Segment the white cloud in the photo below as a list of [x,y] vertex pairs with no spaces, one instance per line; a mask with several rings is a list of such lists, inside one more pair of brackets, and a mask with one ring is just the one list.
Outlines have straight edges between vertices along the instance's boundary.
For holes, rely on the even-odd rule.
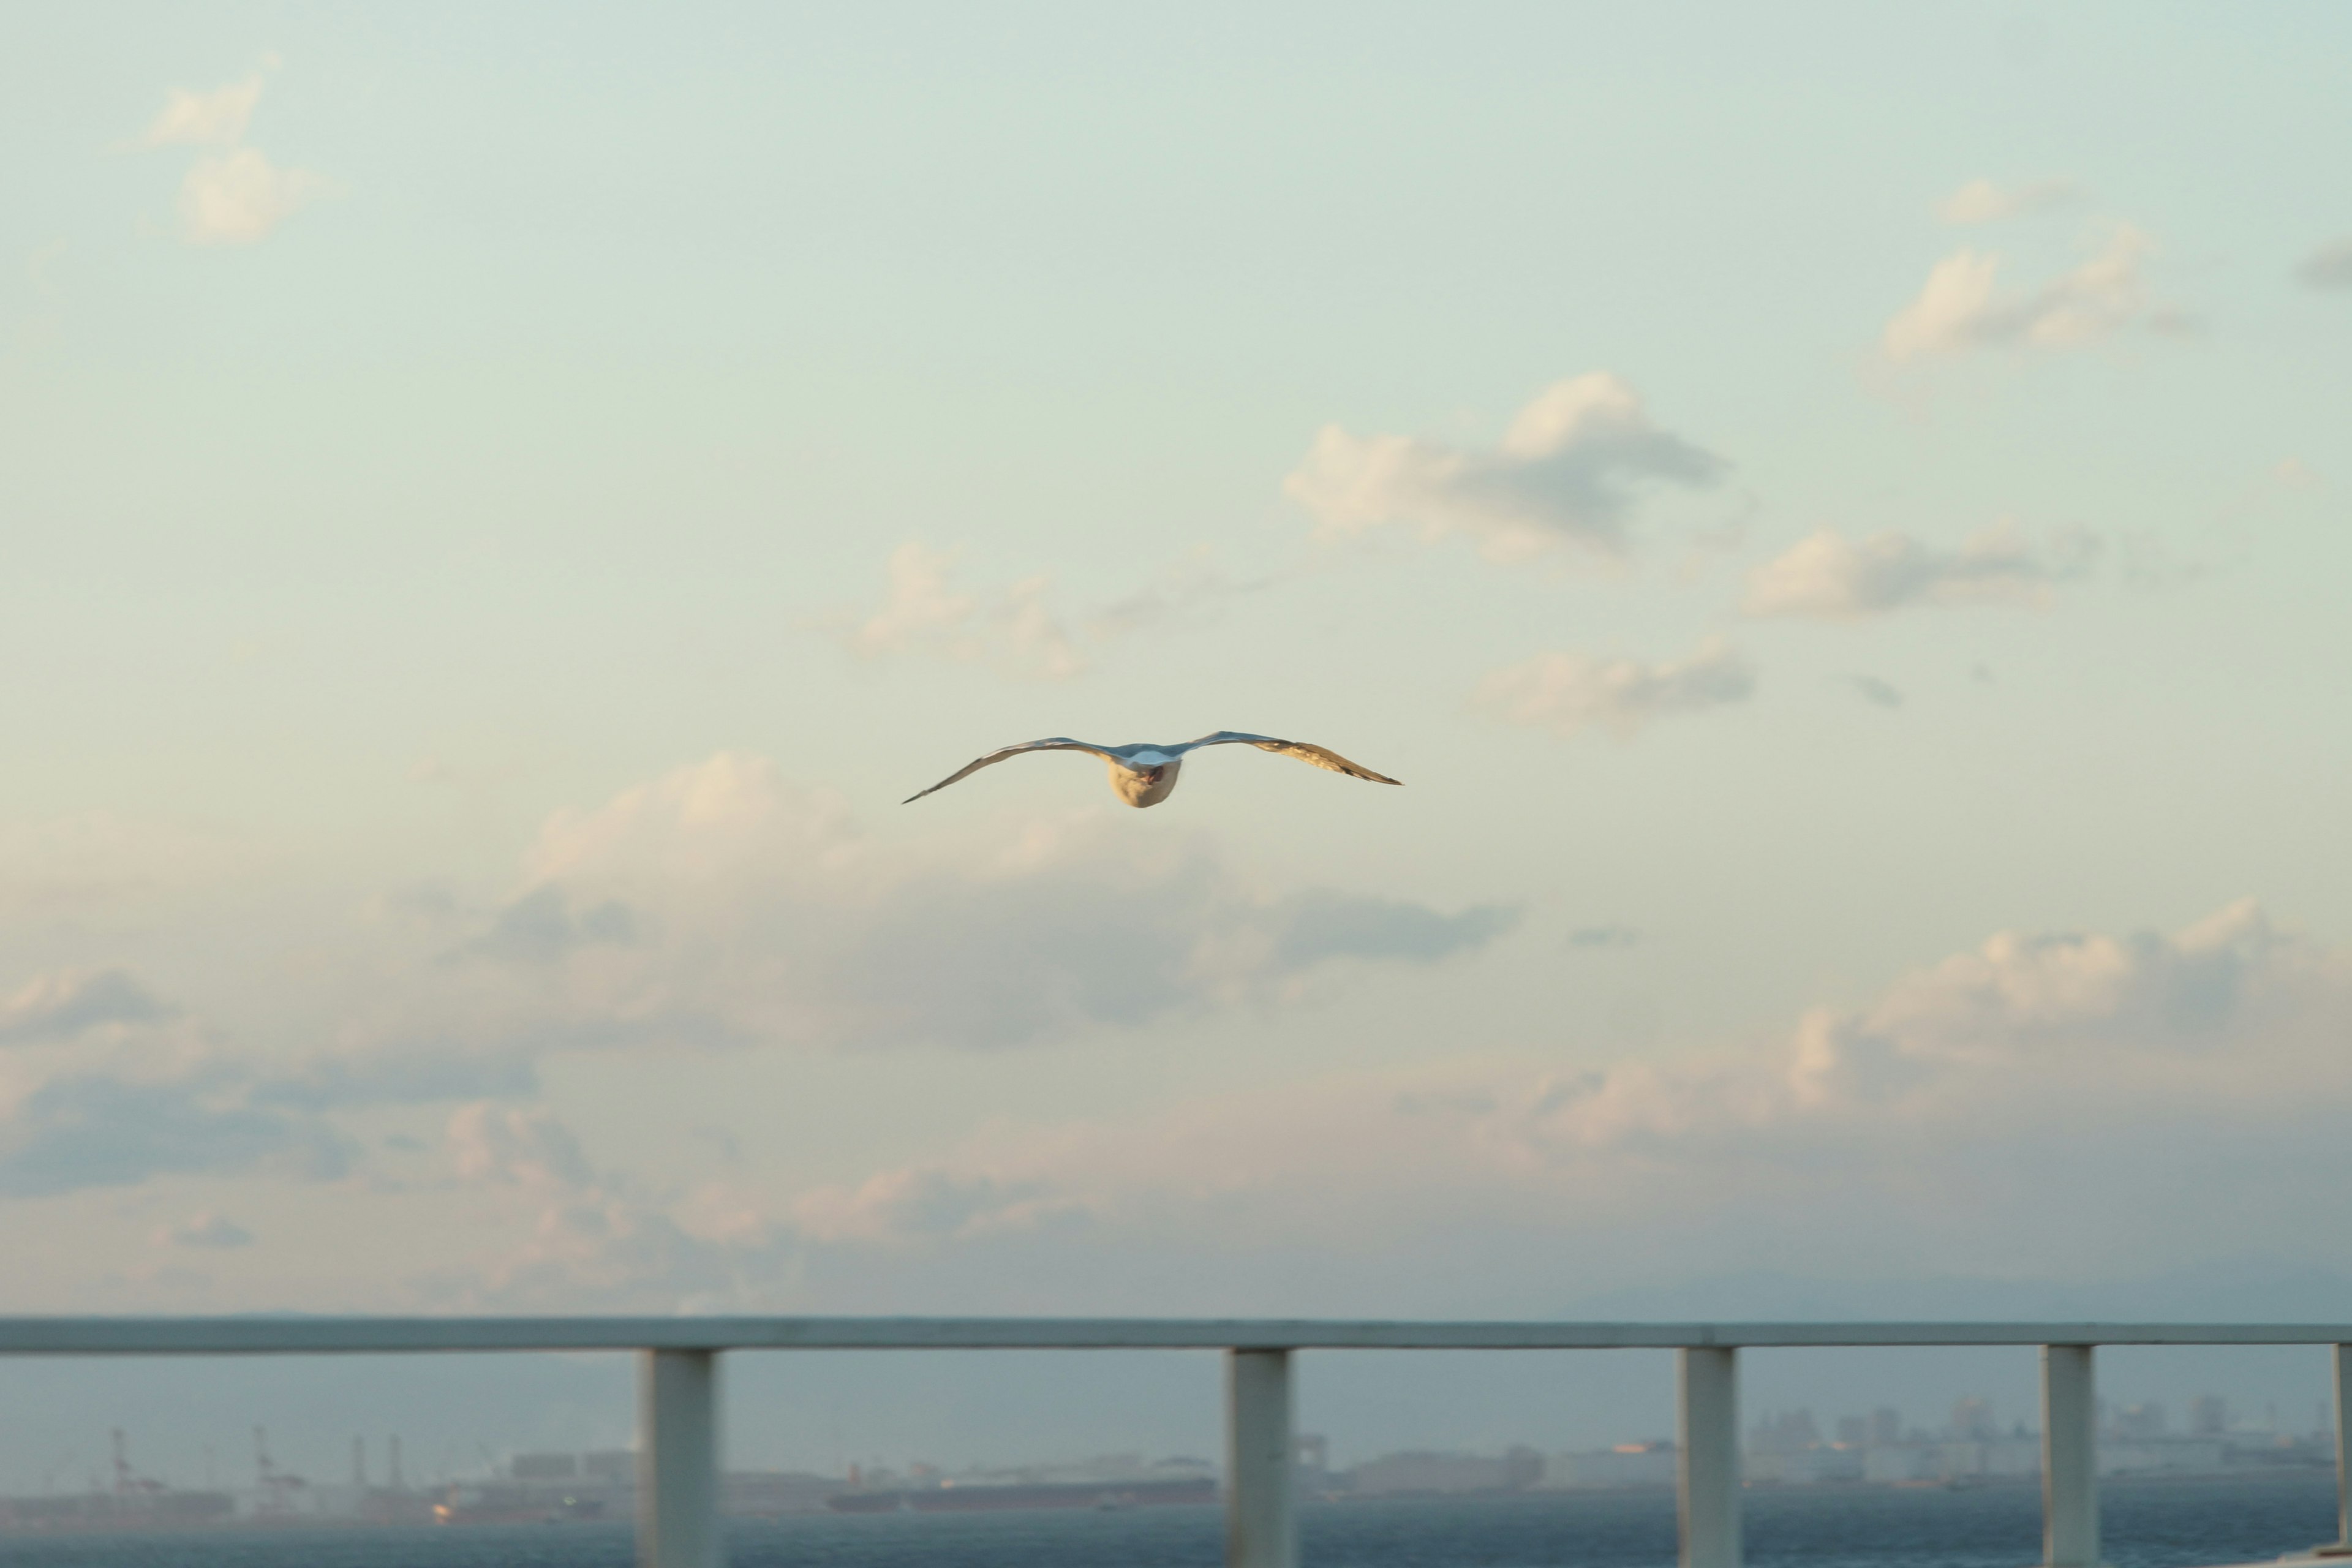
[[[833,1047],[920,1042],[997,1047],[1191,1014],[1219,1005],[1276,1004],[1333,963],[1428,963],[1483,948],[1510,928],[1515,912],[1493,906],[1444,914],[1418,904],[1326,889],[1276,893],[1239,874],[1202,837],[1141,839],[1115,830],[1109,808],[1015,826],[974,848],[898,847],[867,840],[836,796],[792,784],[766,760],[724,752],[624,793],[599,809],[557,814],[529,858],[524,889],[449,975],[474,1029],[502,1017],[509,1037],[582,1044],[680,1037]],[[597,910],[629,940],[583,940],[581,932]],[[1095,765],[1068,782],[1100,789]]]
[[2135,325],[2162,328],[2178,322],[2177,315],[2153,303],[2141,266],[2155,247],[2149,237],[2127,225],[2112,227],[2100,249],[2079,266],[2024,294],[1996,295],[2001,257],[1964,249],[1935,265],[1919,297],[1889,321],[1883,335],[1884,353],[1896,364],[1974,350],[2010,347],[2047,351],[2090,346]]
[[822,1242],[897,1242],[968,1237],[1083,1217],[1087,1206],[1066,1194],[1046,1195],[1035,1184],[1001,1183],[987,1176],[961,1176],[933,1169],[904,1169],[879,1173],[856,1187],[824,1186],[804,1194],[793,1205],[793,1221],[798,1233]]
[[2096,537],[2081,531],[2062,536],[2053,544],[2038,546],[2006,521],[1970,536],[1956,550],[1941,550],[1892,529],[1855,540],[1826,528],[1810,535],[1780,556],[1749,571],[1743,602],[1746,614],[1760,616],[1783,616],[1850,620],[1917,605],[2009,605],[2032,606],[2046,604],[2052,585],[2083,575],[2100,549]]
[[177,198],[183,237],[195,245],[245,245],[257,242],[329,187],[323,177],[304,169],[279,167],[258,149],[243,143],[247,126],[262,89],[263,78],[258,74],[206,93],[176,89],[142,141],[147,146],[193,145],[223,149],[199,156],[184,174]]
[[192,243],[203,245],[237,245],[257,243],[326,188],[323,178],[308,171],[277,167],[258,149],[245,147],[226,153],[202,157],[187,171],[178,200],[184,235]]
[[2080,203],[2087,195],[2076,182],[2061,178],[2046,179],[2004,188],[1986,178],[1976,178],[1965,184],[1937,205],[1937,216],[1947,224],[1958,226],[1974,225],[2047,212]]
[[248,1246],[256,1239],[248,1228],[217,1213],[205,1212],[193,1215],[188,1221],[163,1226],[153,1233],[152,1239],[157,1246],[177,1246],[213,1249],[230,1249]]
[[1610,554],[1624,548],[1626,519],[1639,486],[1659,483],[1704,488],[1728,471],[1725,460],[1653,424],[1633,389],[1612,374],[1595,373],[1554,384],[1520,411],[1495,449],[1465,449],[1401,434],[1357,437],[1335,424],[1319,431],[1303,464],[1284,480],[1285,492],[1308,510],[1328,535],[1349,535],[1395,523],[1414,525],[1432,541],[1457,532],[1470,536],[1490,561],[1521,562],[1570,543]]
[[1801,1142],[1827,1139],[1867,1145],[1879,1125],[1914,1139],[2008,1141],[2026,1127],[2076,1119],[2105,1131],[2152,1126],[2259,1103],[2286,1108],[2305,1087],[2319,1100],[2340,1103],[2352,1090],[2352,1071],[2318,1060],[2352,1012],[2352,965],[2345,955],[2278,931],[2252,900],[2240,900],[2172,935],[2000,932],[1978,947],[1903,977],[1862,1008],[1810,1008],[1784,1040],[1761,1051],[1658,1064],[1639,1061],[1553,1080],[1534,1095],[1522,1094],[1520,1136],[1550,1153],[1682,1143],[1686,1157],[1705,1162],[1707,1141],[1795,1154]]
[[2206,1054],[2265,1036],[2289,1015],[2302,1015],[2315,1000],[2331,1008],[2347,999],[2342,958],[2276,929],[2254,900],[2242,899],[2172,934],[1996,933],[1973,952],[1956,955],[1897,981],[1873,1006],[1847,1015],[1825,1015],[1843,1035],[1878,1040],[1916,1059],[1956,1065],[1990,1065],[2067,1050]]
[[1718,638],[1709,638],[1683,659],[1659,662],[1567,652],[1549,653],[1487,674],[1474,694],[1473,706],[1505,722],[1549,730],[1565,738],[1596,727],[1626,741],[1658,718],[1744,702],[1754,693],[1757,677],[1752,663]]
[[170,91],[165,106],[142,139],[149,148],[180,143],[231,147],[240,142],[263,86],[263,78],[257,73],[244,79],[204,93],[183,89]]
[[2313,289],[2329,290],[2352,289],[2352,238],[2346,238],[2320,247],[2297,268],[2296,275],[2300,281]]
[[[743,871],[772,872],[810,864],[832,866],[854,852],[857,831],[844,798],[833,792],[797,785],[786,781],[772,761],[747,752],[721,752],[701,763],[683,766],[625,790],[598,808],[557,810],[544,824],[524,864],[533,880],[588,875],[665,875],[699,883]],[[733,852],[756,845],[761,859],[747,867]]]
[[2289,1105],[2302,1086],[2331,1103],[2352,1092],[2352,1074],[2332,1062],[2311,1071],[2352,1011],[2352,967],[2344,955],[2278,931],[2252,900],[2241,900],[2175,934],[1997,933],[1979,947],[1902,977],[1866,1007],[1809,1009],[1784,1042],[1760,1052],[1657,1065],[1639,1061],[1553,1083],[1526,1106],[1525,1136],[1553,1151],[1654,1146],[1658,1139],[1699,1140],[1866,1139],[1871,1121],[1888,1118],[1942,1138],[2007,1140],[2024,1126],[2080,1117],[2106,1129],[2155,1124],[2256,1102]]

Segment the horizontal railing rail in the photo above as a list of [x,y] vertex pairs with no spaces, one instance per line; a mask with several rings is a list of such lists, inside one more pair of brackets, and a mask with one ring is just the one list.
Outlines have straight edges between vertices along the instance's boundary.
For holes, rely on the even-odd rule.
[[1511,1350],[2175,1345],[2317,1345],[2352,1342],[2352,1323],[2244,1324],[2071,1321],[1997,1323],[1919,1321],[1627,1323],[1273,1319],[1124,1319],[662,1316],[658,1317],[318,1317],[274,1314],[195,1317],[0,1317],[0,1355],[443,1353],[499,1352],[673,1350]]
[[273,1314],[201,1317],[0,1317],[0,1356],[372,1354],[628,1351],[639,1356],[637,1548],[641,1568],[717,1568],[724,1560],[719,1513],[719,1362],[722,1352],[1208,1350],[1225,1354],[1227,1563],[1234,1568],[1297,1568],[1293,1363],[1297,1351],[1483,1351],[1654,1350],[1675,1352],[1679,1523],[1682,1568],[1739,1568],[1741,1550],[1737,1358],[1748,1349],[2011,1346],[2038,1350],[2042,1383],[2043,1568],[2100,1568],[2094,1356],[2102,1345],[2329,1345],[2334,1346],[2340,1540],[2313,1550],[2323,1556],[2352,1556],[2352,1460],[2346,1423],[2352,1407],[2352,1323],[2235,1324],[2074,1321],[1619,1322],[941,1317],[331,1317]]

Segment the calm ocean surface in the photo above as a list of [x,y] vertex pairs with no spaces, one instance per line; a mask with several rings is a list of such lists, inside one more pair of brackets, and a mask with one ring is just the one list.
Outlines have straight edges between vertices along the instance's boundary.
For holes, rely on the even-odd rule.
[[[1222,1518],[1213,1508],[1129,1511],[822,1517],[738,1525],[731,1535],[733,1568],[1218,1568]],[[1672,1498],[1663,1494],[1586,1496],[1539,1495],[1471,1503],[1402,1501],[1311,1506],[1304,1514],[1305,1560],[1313,1568],[1666,1568],[1676,1557]],[[633,1544],[625,1529],[599,1523],[490,1528],[0,1539],[0,1568],[630,1568]],[[1963,1492],[1906,1490],[1752,1493],[1747,1500],[1748,1563],[1768,1568],[2024,1568],[2040,1558],[2039,1489],[2021,1487]],[[2299,1476],[2227,1482],[2109,1484],[2103,1493],[2105,1557],[2116,1568],[2172,1568],[2256,1561],[2335,1538],[2333,1479]]]

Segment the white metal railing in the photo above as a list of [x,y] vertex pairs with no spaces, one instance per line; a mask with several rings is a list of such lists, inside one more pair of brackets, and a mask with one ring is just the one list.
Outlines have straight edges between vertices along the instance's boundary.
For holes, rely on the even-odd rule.
[[2098,1345],[2322,1344],[2334,1345],[2339,1513],[2338,1541],[2313,1549],[2320,1556],[2352,1556],[2352,1324],[1398,1322],[1349,1321],[702,1317],[635,1318],[0,1318],[0,1355],[271,1354],[629,1350],[639,1353],[638,1558],[641,1568],[719,1568],[724,1557],[719,1514],[719,1355],[731,1350],[1215,1349],[1227,1352],[1227,1562],[1231,1568],[1297,1568],[1293,1405],[1293,1352],[1318,1349],[1477,1350],[1664,1349],[1677,1352],[1680,1541],[1682,1568],[1738,1568],[1741,1556],[1737,1353],[1743,1348],[2018,1345],[2042,1352],[2045,1568],[2100,1568],[2094,1355]]

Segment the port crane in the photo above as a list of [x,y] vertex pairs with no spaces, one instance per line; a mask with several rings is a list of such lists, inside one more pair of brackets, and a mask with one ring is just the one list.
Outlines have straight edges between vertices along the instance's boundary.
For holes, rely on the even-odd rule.
[[119,1498],[146,1493],[156,1493],[166,1489],[164,1483],[152,1478],[141,1477],[134,1471],[128,1459],[126,1433],[118,1426],[110,1429],[114,1477],[114,1491]]
[[277,1468],[268,1449],[266,1426],[257,1425],[254,1428],[256,1468],[260,1496],[258,1512],[281,1516],[294,1512],[292,1493],[307,1485],[304,1477]]

